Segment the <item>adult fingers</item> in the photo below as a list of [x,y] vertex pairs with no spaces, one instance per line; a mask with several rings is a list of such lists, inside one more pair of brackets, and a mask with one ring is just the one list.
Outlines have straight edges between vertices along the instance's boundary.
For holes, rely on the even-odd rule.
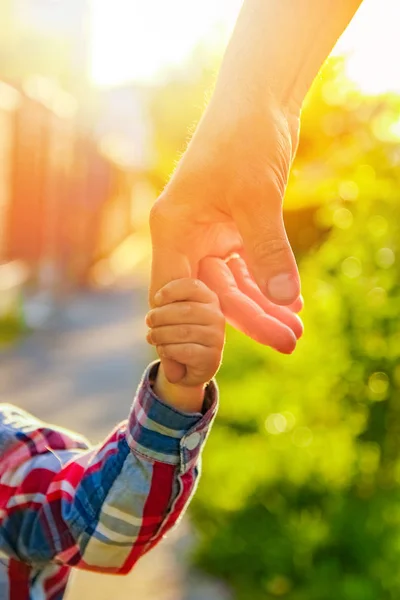
[[295,302],[289,305],[288,308],[293,312],[298,313],[302,311],[304,307],[304,300],[302,295],[300,295],[295,301]]
[[283,219],[281,198],[278,191],[279,186],[272,182],[266,192],[260,193],[260,185],[248,190],[250,202],[242,203],[237,202],[232,209],[232,215],[241,235],[246,253],[246,262],[260,290],[275,304],[288,305],[294,302],[300,294],[300,281],[296,262],[286,232]]
[[221,259],[212,257],[201,260],[198,276],[218,295],[222,311],[229,322],[235,327],[256,341],[274,348],[280,352],[288,354],[292,353],[296,346],[296,336],[290,328],[265,312],[256,302],[239,290],[234,277],[227,264]]
[[230,259],[227,263],[234,277],[238,287],[244,294],[255,302],[263,309],[265,313],[277,319],[284,324],[291,328],[298,339],[303,335],[303,325],[301,320],[289,307],[279,306],[273,303],[264,296],[251,276],[243,259],[239,257],[235,257]]

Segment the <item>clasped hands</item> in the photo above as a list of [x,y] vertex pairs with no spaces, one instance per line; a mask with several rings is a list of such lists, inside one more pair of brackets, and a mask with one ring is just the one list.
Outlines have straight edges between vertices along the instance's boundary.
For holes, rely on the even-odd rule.
[[[282,353],[292,353],[303,331],[302,322],[296,313],[302,308],[299,276],[294,256],[287,238],[283,221],[282,206],[290,168],[297,146],[300,115],[271,104],[261,113],[243,110],[234,118],[222,109],[218,99],[210,104],[175,172],[166,188],[153,207],[150,217],[152,245],[152,268],[149,298],[150,306],[155,306],[154,298],[157,291],[171,281],[187,278],[197,278],[206,284],[218,297],[221,309],[227,321],[253,339]],[[161,362],[168,382],[177,383],[185,378],[185,365],[164,357]]]

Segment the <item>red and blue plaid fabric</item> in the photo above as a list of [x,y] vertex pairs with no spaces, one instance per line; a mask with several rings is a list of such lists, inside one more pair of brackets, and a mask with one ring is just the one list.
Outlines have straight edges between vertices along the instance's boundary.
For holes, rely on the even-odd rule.
[[140,384],[127,421],[118,425],[100,445],[93,447],[81,436],[44,423],[12,405],[0,404],[0,600],[59,600],[63,597],[71,567],[110,573],[127,573],[141,556],[158,543],[183,513],[195,489],[200,469],[200,454],[217,409],[217,391],[214,382],[207,387],[203,413],[185,414],[164,403],[153,394],[152,385],[158,366],[157,362],[148,368]]

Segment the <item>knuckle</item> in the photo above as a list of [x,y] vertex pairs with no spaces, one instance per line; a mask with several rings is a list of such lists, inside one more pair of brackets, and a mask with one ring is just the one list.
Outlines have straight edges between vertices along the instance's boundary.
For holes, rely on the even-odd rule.
[[151,329],[151,336],[153,343],[163,343],[164,336],[162,332],[162,328],[154,328],[156,329]]
[[179,208],[175,205],[173,197],[165,189],[152,206],[149,212],[149,220],[150,232],[155,241],[156,241],[162,238],[169,238],[174,232],[176,236],[176,218],[177,214],[180,214]]
[[149,223],[151,232],[158,232],[165,222],[166,218],[165,211],[162,205],[158,199],[153,205],[150,210],[149,215]]
[[278,259],[282,258],[287,256],[289,251],[288,248],[288,244],[287,240],[283,237],[276,236],[272,236],[259,241],[258,241],[253,244],[253,253],[255,258],[259,258],[272,257]]
[[193,357],[194,353],[194,349],[192,345],[188,344],[186,344],[182,349],[182,355],[185,360],[191,360]]
[[158,291],[157,296],[157,304],[166,304],[170,302],[171,302],[171,294],[168,288],[168,286],[165,286]]
[[201,289],[202,285],[203,285],[201,281],[198,279],[192,279],[191,281],[191,285],[194,292],[200,289]]
[[190,317],[192,316],[193,312],[193,306],[189,303],[183,303],[181,309],[181,318]]
[[153,233],[157,231],[160,225],[159,223],[160,219],[160,212],[156,202],[156,204],[155,204],[151,207],[149,215],[149,223],[151,232]]
[[191,327],[188,325],[180,325],[178,328],[178,338],[181,340],[185,340],[189,339],[191,331]]

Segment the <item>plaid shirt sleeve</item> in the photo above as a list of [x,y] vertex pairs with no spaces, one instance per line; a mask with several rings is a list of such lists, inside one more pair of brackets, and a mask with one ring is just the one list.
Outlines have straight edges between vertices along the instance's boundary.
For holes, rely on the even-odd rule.
[[191,414],[179,412],[155,396],[152,386],[158,367],[156,362],[147,369],[140,384],[127,421],[119,424],[103,443],[92,449],[83,438],[65,430],[45,424],[10,405],[0,405],[0,554],[38,568],[52,561],[58,564],[111,573],[127,573],[137,559],[156,544],[181,516],[193,493],[198,479],[201,450],[216,412],[217,404],[217,390],[214,383],[208,384],[202,413]]

